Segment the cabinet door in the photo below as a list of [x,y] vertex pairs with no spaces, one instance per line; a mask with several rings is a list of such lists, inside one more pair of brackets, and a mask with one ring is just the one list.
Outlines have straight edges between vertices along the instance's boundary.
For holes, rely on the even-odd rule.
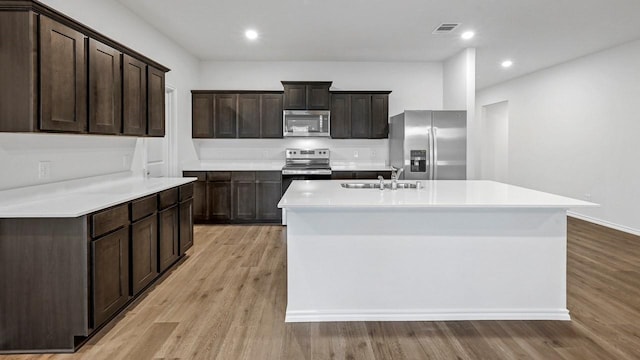
[[112,315],[116,313],[129,299],[129,230],[127,226],[117,231],[91,242],[92,300],[93,327],[96,328],[104,322]]
[[355,178],[358,179],[377,179],[378,173],[379,172],[373,171],[359,171],[355,172]]
[[388,120],[388,95],[371,95],[371,131],[370,138],[388,138],[389,127]]
[[246,220],[255,220],[256,216],[256,205],[255,172],[232,172],[232,206],[233,214],[232,219],[241,221]]
[[307,86],[307,108],[311,110],[328,110],[330,107],[330,100],[329,85],[315,85],[311,84]]
[[331,99],[330,127],[331,137],[334,138],[351,138],[351,125],[350,102],[350,95],[346,94],[332,94]]
[[305,110],[307,105],[307,88],[305,84],[284,84],[284,109],[293,110]]
[[179,257],[179,227],[178,206],[174,206],[159,212],[159,222],[158,227],[159,231],[158,248],[158,261],[159,273],[170,267]]
[[41,118],[40,129],[47,131],[86,132],[87,128],[87,107],[86,48],[84,35],[44,16],[40,16],[40,83],[41,105]]
[[260,94],[240,94],[238,97],[238,138],[260,138]]
[[185,251],[193,246],[193,200],[190,199],[181,203],[179,207],[179,212],[180,222],[179,227],[180,241],[179,239],[180,247],[180,255],[184,255]]
[[207,207],[208,203],[207,196],[207,181],[197,181],[194,183],[193,206],[193,215],[196,222],[204,221],[208,220],[208,211]]
[[261,138],[283,138],[283,94],[263,94],[261,97]]
[[141,136],[146,134],[147,130],[147,82],[146,80],[147,68],[146,64],[124,53],[123,58],[123,92],[122,96],[123,116],[123,133],[127,135],[136,135]]
[[256,182],[256,216],[257,220],[268,221],[274,221],[281,220],[281,211],[277,206],[278,203],[281,197],[281,172],[258,172]]
[[157,260],[158,256],[157,247],[158,243],[157,228],[157,214],[155,213],[143,219],[136,222],[131,225],[131,295],[136,295],[152,281],[158,276],[158,271]]
[[148,130],[147,134],[151,136],[156,136],[163,137],[165,134],[165,73],[162,71],[149,66],[147,67],[148,115]]
[[214,110],[214,94],[192,94],[192,138],[214,138],[214,122],[213,118]]
[[369,138],[370,135],[371,123],[370,111],[371,107],[371,95],[356,94],[352,94],[351,97],[351,138]]
[[236,138],[237,108],[237,94],[216,94],[215,98],[214,114],[215,138]]
[[121,53],[114,49],[93,39],[89,39],[89,132],[101,134],[117,134],[122,132],[122,114],[121,109],[122,103],[122,90],[121,81],[122,77],[121,62]]
[[212,181],[207,183],[208,208],[209,210],[208,216],[209,220],[225,222],[231,219],[231,181]]
[[336,180],[340,180],[355,179],[355,172],[347,171],[333,171],[331,175],[331,179]]

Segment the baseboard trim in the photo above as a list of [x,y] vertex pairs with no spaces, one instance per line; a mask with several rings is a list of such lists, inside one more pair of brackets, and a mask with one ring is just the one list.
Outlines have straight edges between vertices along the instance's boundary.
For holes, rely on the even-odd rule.
[[417,310],[397,311],[391,310],[369,311],[354,310],[334,311],[286,311],[285,322],[342,322],[365,321],[456,321],[479,320],[547,320],[570,321],[569,311],[565,309],[500,309],[452,310]]
[[576,213],[572,211],[567,211],[567,215],[571,217],[600,225],[637,236],[640,236],[640,230],[621,225],[607,221]]

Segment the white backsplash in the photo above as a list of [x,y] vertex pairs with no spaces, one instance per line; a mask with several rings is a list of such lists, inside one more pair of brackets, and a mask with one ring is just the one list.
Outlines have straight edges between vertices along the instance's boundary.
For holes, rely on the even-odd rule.
[[301,139],[289,138],[287,139],[210,139],[194,140],[200,161],[262,161],[268,162],[275,161],[284,161],[285,148],[329,148],[331,152],[331,160],[333,164],[377,164],[384,165],[388,164],[388,139],[364,139],[360,140],[354,139],[343,140],[339,139],[307,138]]

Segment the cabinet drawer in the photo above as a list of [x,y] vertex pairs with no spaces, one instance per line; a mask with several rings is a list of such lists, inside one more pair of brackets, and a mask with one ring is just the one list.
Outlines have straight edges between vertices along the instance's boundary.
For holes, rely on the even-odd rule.
[[193,197],[194,187],[193,183],[191,183],[180,186],[179,191],[179,199],[181,202],[191,198]]
[[231,172],[221,172],[218,171],[214,172],[207,172],[207,180],[212,181],[223,181],[227,180],[227,181],[231,179]]
[[256,180],[261,181],[281,181],[281,172],[279,171],[259,171],[257,172],[256,173]]
[[195,171],[184,171],[183,173],[183,177],[195,177],[199,180],[197,181],[206,181],[207,179],[207,172]]
[[131,221],[135,221],[149,215],[153,213],[157,210],[157,200],[156,195],[152,195],[136,200],[132,201],[131,206]]
[[237,180],[245,181],[254,181],[256,178],[256,173],[252,171],[245,171],[235,172],[235,170],[232,174],[232,181],[239,181]]
[[166,190],[159,193],[158,197],[159,209],[164,209],[168,207],[177,203],[178,201],[178,187]]
[[124,204],[100,212],[92,215],[90,220],[91,226],[91,236],[94,238],[98,237],[113,230],[117,229],[129,223],[129,213],[128,204]]

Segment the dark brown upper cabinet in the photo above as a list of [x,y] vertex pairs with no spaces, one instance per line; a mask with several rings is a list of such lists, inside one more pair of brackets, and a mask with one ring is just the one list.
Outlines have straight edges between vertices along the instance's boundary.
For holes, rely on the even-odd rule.
[[284,89],[284,109],[289,110],[326,110],[330,109],[330,94],[329,89],[332,83],[333,82],[309,82],[287,81],[282,81]]
[[238,94],[238,138],[260,138],[260,94]]
[[350,113],[351,121],[351,138],[370,138],[371,118],[371,96],[367,94],[353,94],[351,97]]
[[334,94],[331,95],[331,109],[330,128],[331,138],[342,139],[351,137],[350,94]]
[[[40,129],[46,131],[75,132],[87,132],[87,116],[86,107],[87,89],[86,68],[87,64],[86,55],[86,38],[83,34],[53,20],[47,17],[41,16],[40,21],[40,76],[41,114]],[[10,69],[3,69],[3,71],[10,71]]]
[[238,94],[217,94],[214,99],[214,135],[218,138],[235,138],[237,133],[237,104]]
[[26,0],[22,1],[2,1],[0,5],[0,35],[2,82],[0,89],[0,132],[47,132],[86,133],[164,136],[164,78],[168,68],[72,19],[39,2]]
[[283,92],[273,91],[238,91],[216,90],[192,90],[192,138],[282,138]]
[[214,138],[214,122],[213,118],[214,110],[214,94],[192,94],[192,138]]
[[123,114],[123,134],[143,136],[147,133],[147,85],[146,80],[147,64],[124,53],[122,62],[123,66],[123,92],[122,96]]
[[261,118],[261,131],[260,138],[283,138],[283,94],[279,93],[261,94],[261,112],[260,110]]
[[345,139],[350,138],[375,139],[388,137],[388,98],[390,91],[337,91],[332,93],[331,110],[331,134],[332,138],[341,138]]
[[121,82],[122,78],[121,61],[121,52],[112,48],[93,39],[89,39],[89,132],[100,134],[117,134],[121,132],[122,124],[122,89]]
[[148,135],[161,137],[165,135],[165,73],[162,71],[151,66],[147,66],[147,80],[148,102]]
[[388,138],[389,130],[389,125],[388,94],[373,94],[371,97],[371,129],[370,138]]

